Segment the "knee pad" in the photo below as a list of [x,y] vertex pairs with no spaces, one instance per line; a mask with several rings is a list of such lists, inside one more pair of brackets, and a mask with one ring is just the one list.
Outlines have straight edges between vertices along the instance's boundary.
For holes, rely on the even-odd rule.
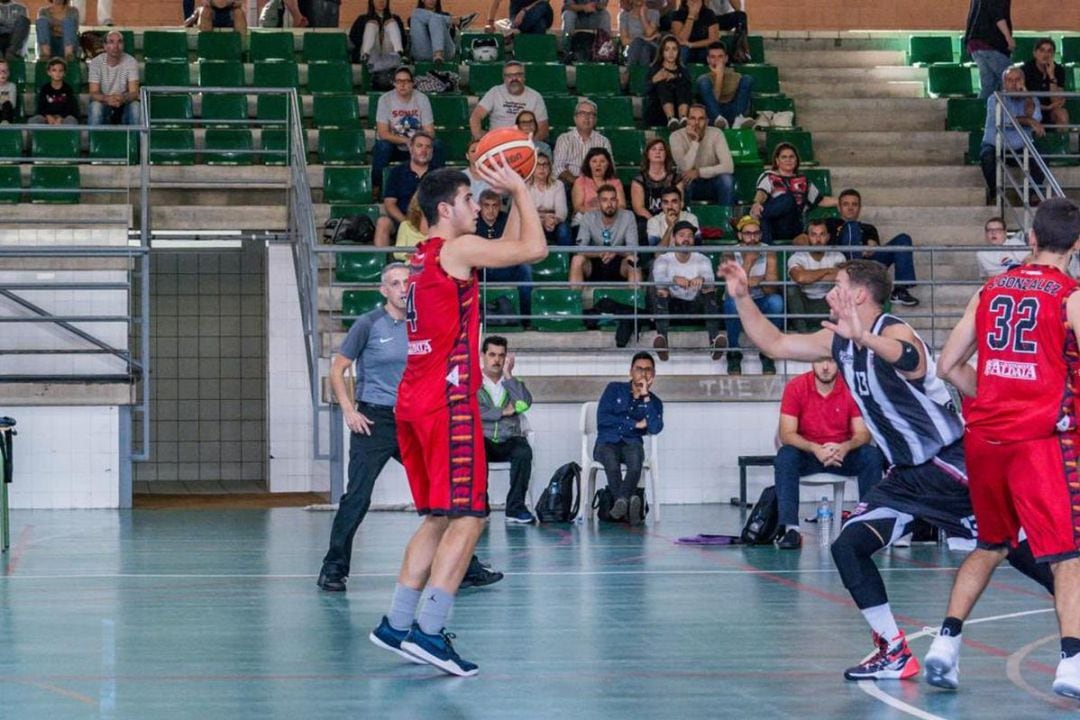
[[847,524],[831,548],[832,555],[844,585],[848,590],[860,609],[884,604],[887,600],[883,581],[872,559],[873,554],[885,547],[892,533],[893,519],[866,520]]

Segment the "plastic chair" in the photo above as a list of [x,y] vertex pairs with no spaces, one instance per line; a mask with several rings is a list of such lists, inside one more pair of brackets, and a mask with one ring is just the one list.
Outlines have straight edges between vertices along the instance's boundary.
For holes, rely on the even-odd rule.
[[[494,63],[473,63],[468,65],[468,87],[471,94],[481,97],[491,88],[502,83],[502,64]],[[531,87],[531,77],[527,83]]]
[[347,94],[320,94],[313,96],[313,115],[314,125],[319,128],[358,128],[360,124],[358,104],[355,95]]
[[22,158],[24,143],[22,130],[13,130],[0,128],[0,158],[10,159]]
[[205,94],[202,96],[200,117],[204,121],[204,125],[208,127],[218,126],[223,127],[239,127],[238,121],[247,121],[248,105],[248,96],[241,94]]
[[186,31],[163,31],[147,30],[142,35],[144,60],[148,62],[159,61],[166,61],[188,63],[188,35]]
[[574,127],[574,113],[580,98],[574,96],[558,95],[544,98],[548,114],[548,121],[552,129],[550,139],[554,139],[560,133]]
[[573,332],[585,330],[582,320],[583,310],[581,291],[563,288],[535,287],[532,294],[532,311],[533,315],[531,323],[533,329],[542,332]]
[[[568,94],[566,67],[560,63],[526,63],[526,85],[545,96]],[[501,65],[500,67],[500,83],[501,81]]]
[[186,63],[168,62],[146,62],[144,77],[146,86],[173,86],[186,87],[191,85],[190,68]]
[[[579,506],[589,520],[594,519],[594,511],[592,501],[596,491],[596,478],[598,471],[603,471],[603,466],[592,458],[592,450],[597,436],[597,402],[587,402],[582,405],[579,423],[579,430],[581,434],[581,458],[580,462],[584,476],[580,485]],[[642,469],[642,479],[645,483],[647,500],[651,500],[650,505],[655,523],[661,520],[661,508],[657,492],[657,487],[659,472],[658,435],[648,435],[647,440],[647,448]]]
[[751,128],[729,128],[722,131],[736,166],[752,166],[758,168],[762,167],[762,159],[759,153],[758,149],[756,132]]
[[619,96],[611,96],[602,98],[598,112],[598,128],[603,128],[605,132],[618,128],[636,128],[636,120],[634,116],[633,99],[629,97]]
[[[378,290],[345,290],[342,297],[342,316],[358,316],[383,306],[387,302]],[[346,329],[350,328],[355,321],[353,317],[342,317],[342,324]]]
[[306,32],[303,37],[303,57],[306,62],[343,61],[348,61],[348,43],[345,33],[337,32]]
[[[429,99],[432,109],[434,123],[437,128],[460,128],[468,126],[469,116],[468,98],[461,95],[430,95]],[[374,106],[369,104],[369,115],[374,115]]]
[[970,97],[975,95],[971,68],[965,65],[955,64],[939,64],[928,67],[927,86],[927,94],[932,98],[945,97]]
[[325,202],[332,204],[342,203],[347,204],[368,204],[372,203],[371,182],[371,168],[367,166],[342,167],[338,166],[324,168],[323,197]]
[[613,149],[613,158],[616,165],[640,165],[645,145],[645,135],[643,131],[636,129],[613,129],[606,133]]
[[[511,465],[509,461],[497,462],[488,461],[488,467],[489,481],[488,494],[498,496],[493,490],[493,486],[490,476],[493,471],[506,471],[508,480],[506,488],[507,493],[509,489],[509,478]],[[530,473],[530,482],[527,490],[528,506],[530,510],[534,510],[535,506],[535,487],[536,483],[535,473]],[[521,418],[522,428],[525,432],[525,437],[530,447],[535,448],[535,432],[529,428],[527,417],[523,415]],[[535,470],[535,454],[534,452],[532,466]],[[502,492],[502,487],[500,486],[499,490],[505,498],[506,493]]]
[[575,65],[576,77],[576,93],[590,98],[621,94],[619,66],[609,63],[584,63]]
[[228,31],[220,32],[208,31],[198,33],[197,46],[198,57],[202,60],[231,61],[240,61],[242,57],[242,41],[239,33]]
[[777,130],[771,129],[766,132],[764,157],[771,158],[775,147],[783,141],[794,146],[799,154],[800,166],[817,164],[814,156],[811,132],[803,130]]
[[195,161],[195,146],[194,131],[190,129],[155,129],[150,131],[150,149],[149,156],[151,164],[170,165],[193,165]]
[[312,63],[308,65],[308,72],[307,83],[309,91],[314,94],[335,93],[351,93],[353,89],[352,67],[348,62],[340,61],[338,62],[326,62]]
[[21,177],[20,168],[15,165],[0,165],[0,204],[14,204],[20,202],[22,192],[21,187]]
[[738,66],[738,72],[754,78],[752,92],[754,96],[759,95],[780,94],[779,74],[777,67],[766,64],[743,64]]
[[210,165],[251,165],[254,161],[252,131],[247,129],[219,129],[208,129],[205,134],[205,147],[203,161]]
[[911,35],[908,40],[906,59],[907,64],[915,66],[931,65],[937,63],[951,63],[955,62],[953,48],[953,37],[946,35],[923,36],[917,35]]
[[513,46],[514,58],[520,62],[558,62],[558,40],[554,34],[544,33],[546,34],[519,34],[514,39]]
[[840,533],[842,524],[840,520],[843,507],[846,483],[850,478],[841,475],[824,472],[799,477],[799,486],[806,485],[817,487],[831,485],[833,489],[833,505],[834,519],[832,524],[831,539],[835,540]]
[[92,163],[96,161],[99,162],[124,163],[130,165],[135,165],[139,163],[139,135],[135,132],[119,132],[95,130],[89,130],[89,157]]
[[294,36],[292,32],[272,31],[251,31],[250,36],[250,55],[252,63],[271,61],[295,61]]
[[80,202],[80,168],[76,165],[36,165],[31,168],[30,175],[30,202],[52,204],[75,204]]
[[190,127],[190,122],[194,116],[192,98],[190,94],[151,94],[149,102],[150,118],[151,124],[157,127],[167,127],[171,126]]
[[318,157],[323,164],[340,165],[354,165],[363,162],[366,148],[364,131],[357,128],[349,129],[320,129],[318,136]]
[[335,255],[335,281],[342,283],[359,283],[378,282],[386,262],[386,256],[378,253],[341,252]]
[[830,170],[823,168],[806,168],[803,173],[808,179],[814,183],[822,195],[828,196],[832,196],[831,174]]
[[987,101],[976,98],[948,98],[947,104],[946,129],[958,131],[982,131],[985,122]]
[[204,61],[198,64],[199,78],[199,85],[203,87],[242,87],[247,85],[243,65],[239,62]]
[[39,159],[67,160],[78,158],[80,153],[80,134],[78,130],[60,130],[56,131],[31,131],[31,137],[32,157]]

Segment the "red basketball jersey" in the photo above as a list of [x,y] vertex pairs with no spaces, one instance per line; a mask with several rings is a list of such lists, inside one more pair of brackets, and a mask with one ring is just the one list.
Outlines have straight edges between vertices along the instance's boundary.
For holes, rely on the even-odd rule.
[[406,313],[408,352],[406,366],[398,391],[395,416],[404,420],[416,419],[464,398],[475,398],[480,387],[478,286],[475,270],[469,280],[459,280],[448,275],[438,261],[445,239],[434,237],[420,243],[411,258]]
[[1078,286],[1075,281],[1057,269],[1041,265],[1022,265],[989,280],[982,288],[976,314],[976,333],[978,352],[977,392],[967,417],[967,426],[990,440],[1012,442],[1051,436],[1058,432],[1075,431],[1077,427],[1074,398],[1079,355],[1074,332],[1067,325],[1066,302]]

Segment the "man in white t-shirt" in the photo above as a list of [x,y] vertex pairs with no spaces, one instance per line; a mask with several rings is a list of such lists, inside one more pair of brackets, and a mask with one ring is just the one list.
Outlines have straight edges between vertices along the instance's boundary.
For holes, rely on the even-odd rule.
[[[403,66],[394,71],[394,89],[385,93],[379,97],[376,110],[376,138],[372,153],[372,171],[373,185],[382,188],[383,171],[395,160],[402,161],[410,159],[409,144],[410,137],[421,131],[435,137],[433,112],[426,94],[414,89],[414,73],[408,66]],[[438,166],[442,163],[436,146],[434,161]]]
[[89,125],[121,124],[136,125],[141,122],[141,106],[138,99],[140,85],[138,64],[132,56],[124,52],[123,34],[118,31],[109,31],[105,41],[105,51],[91,60],[88,66],[88,77],[90,96]]
[[[674,224],[672,232],[672,245],[676,250],[659,255],[654,262],[652,271],[656,296],[655,302],[657,334],[653,344],[661,361],[669,360],[668,341],[669,321],[667,315],[705,315],[705,326],[713,348],[712,359],[717,361],[723,356],[721,351],[726,345],[726,336],[721,333],[715,282],[712,264],[704,254],[690,251],[694,247],[696,227],[688,221],[680,220]],[[681,325],[690,321],[689,317],[675,321]]]
[[514,126],[518,114],[525,109],[533,112],[537,121],[537,129],[533,140],[546,141],[548,137],[550,128],[546,106],[542,96],[536,91],[525,86],[525,67],[521,62],[511,61],[504,66],[503,77],[504,83],[491,88],[482,98],[472,112],[470,119],[470,127],[474,139],[480,139],[484,134],[482,123],[484,119],[489,117],[489,129]]
[[695,228],[695,236],[700,235],[700,224],[696,215],[684,209],[682,193],[677,186],[671,186],[661,191],[661,211],[649,219],[646,224],[646,237],[649,245],[666,247],[671,245],[671,235],[676,223],[680,221],[688,222]]
[[1004,219],[1000,217],[992,217],[984,224],[984,233],[986,244],[996,248],[976,253],[980,274],[983,279],[989,279],[1017,265],[1022,264],[1030,253],[1026,243],[1024,233],[1017,233],[1010,236],[1007,232]]
[[[794,317],[791,322],[796,332],[805,333],[820,330],[820,320],[830,315],[826,296],[834,285],[838,266],[847,259],[841,252],[823,250],[831,238],[824,219],[813,219],[808,224],[809,246],[816,249],[792,253],[787,262],[788,275],[793,284],[789,285],[786,291],[788,315]],[[799,315],[820,315],[822,318],[800,318]]]

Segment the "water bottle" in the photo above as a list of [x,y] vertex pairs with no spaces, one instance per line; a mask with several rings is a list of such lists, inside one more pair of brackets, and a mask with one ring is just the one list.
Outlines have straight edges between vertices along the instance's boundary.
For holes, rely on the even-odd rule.
[[833,516],[833,510],[831,502],[827,496],[823,496],[817,508],[816,516],[819,541],[820,547],[829,547],[831,540],[831,536]]

